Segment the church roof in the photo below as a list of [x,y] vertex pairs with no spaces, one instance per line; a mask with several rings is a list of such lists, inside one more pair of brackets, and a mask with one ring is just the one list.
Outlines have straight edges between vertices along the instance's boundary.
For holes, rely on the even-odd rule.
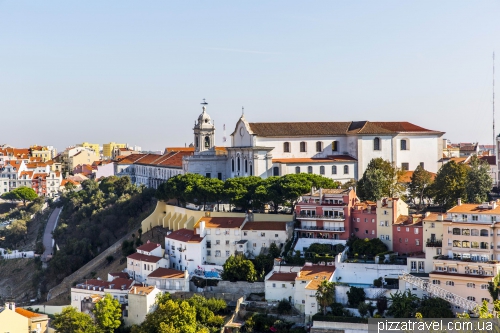
[[268,123],[249,123],[249,126],[254,135],[266,137],[299,136],[327,136],[336,135],[359,134],[385,134],[410,133],[440,133],[440,132],[427,129],[408,122],[380,122],[357,121],[353,122],[290,122]]

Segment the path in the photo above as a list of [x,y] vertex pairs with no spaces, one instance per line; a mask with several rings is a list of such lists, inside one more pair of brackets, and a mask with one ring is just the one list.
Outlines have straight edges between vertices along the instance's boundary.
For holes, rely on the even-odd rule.
[[42,256],[42,261],[46,262],[47,260],[51,258],[53,250],[53,243],[52,232],[55,228],[61,212],[62,208],[56,208],[51,214],[46,225],[46,226],[43,237],[43,244],[45,248],[45,250]]

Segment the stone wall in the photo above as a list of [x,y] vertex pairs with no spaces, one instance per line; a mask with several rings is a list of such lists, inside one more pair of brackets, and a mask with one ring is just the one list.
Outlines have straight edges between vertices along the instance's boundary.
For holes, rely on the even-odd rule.
[[236,282],[223,281],[219,281],[218,286],[211,286],[207,287],[207,291],[213,292],[224,293],[232,293],[242,295],[248,295],[252,293],[265,293],[265,282],[256,282],[252,283],[240,281]]

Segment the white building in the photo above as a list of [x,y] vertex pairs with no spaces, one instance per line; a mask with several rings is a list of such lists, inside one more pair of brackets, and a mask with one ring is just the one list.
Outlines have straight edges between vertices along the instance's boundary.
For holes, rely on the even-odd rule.
[[116,278],[110,282],[96,279],[86,280],[85,283],[81,283],[71,288],[71,306],[75,307],[78,311],[82,312],[82,302],[86,303],[95,296],[103,297],[107,294],[110,294],[114,299],[118,300],[120,304],[125,305],[128,303],[127,296],[130,289],[134,283],[134,279]]
[[146,315],[154,311],[155,307],[156,296],[162,291],[153,286],[134,286],[129,290],[128,295],[128,305],[126,313],[123,317],[125,326],[139,325],[146,319]]
[[215,124],[206,111],[206,103],[202,103],[203,108],[193,130],[195,152],[193,156],[185,157],[183,166],[184,172],[197,173],[210,177],[224,179],[233,177],[254,175],[266,178],[270,176],[280,176],[292,173],[313,173],[344,182],[353,178],[359,180],[371,159],[380,157],[393,163],[398,167],[407,170],[415,170],[418,165],[422,165],[426,170],[436,173],[440,166],[438,161],[443,157],[443,132],[429,130],[407,122],[372,122],[368,121],[346,122],[311,122],[249,123],[243,115],[239,119],[231,136],[231,146],[224,149],[218,149],[214,146]]
[[193,273],[195,269],[206,262],[206,239],[201,234],[197,233],[193,230],[183,229],[172,232],[165,237],[165,252],[168,259],[168,264],[170,268],[182,271],[186,270],[190,273]]
[[187,270],[183,271],[176,270],[168,268],[159,268],[147,276],[147,284],[150,286],[154,286],[163,292],[174,293],[179,291],[188,292],[189,290],[189,274]]
[[155,243],[147,243],[138,248],[137,247],[137,252],[127,257],[127,273],[135,280],[139,282],[145,282],[148,275],[157,269],[161,267],[168,268],[168,263],[167,259],[163,258],[163,250],[159,244]]

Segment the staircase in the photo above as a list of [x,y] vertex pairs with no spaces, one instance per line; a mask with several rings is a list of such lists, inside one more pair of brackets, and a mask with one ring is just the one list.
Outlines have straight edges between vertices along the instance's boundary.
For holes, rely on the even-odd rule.
[[400,274],[400,279],[413,285],[419,288],[424,291],[428,292],[431,296],[438,297],[447,301],[450,303],[468,311],[476,312],[479,304],[473,301],[467,300],[466,298],[459,296],[437,286],[432,284],[427,281],[403,271],[401,275]]

